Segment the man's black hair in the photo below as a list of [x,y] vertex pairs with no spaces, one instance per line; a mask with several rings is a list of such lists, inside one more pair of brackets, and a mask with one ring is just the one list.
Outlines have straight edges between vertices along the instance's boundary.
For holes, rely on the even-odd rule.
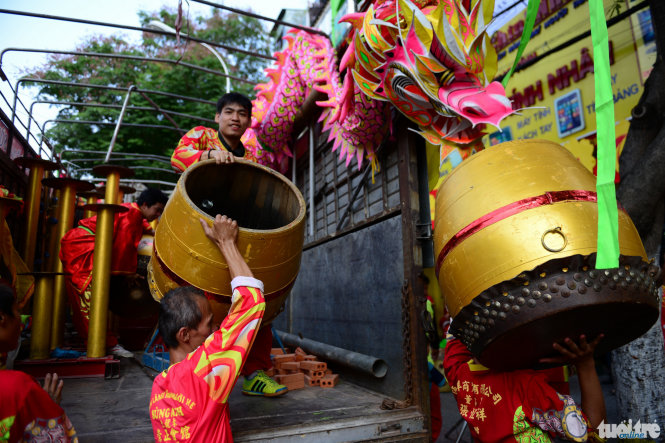
[[144,203],[149,207],[150,207],[157,203],[161,203],[165,205],[169,199],[162,191],[155,188],[148,188],[139,195],[137,201],[137,205],[140,206]]
[[3,283],[0,283],[0,312],[10,317],[14,317],[13,306],[15,301],[15,297],[14,292],[12,288]]
[[197,288],[190,286],[182,286],[169,291],[161,300],[158,323],[160,332],[167,347],[172,348],[177,348],[179,344],[176,337],[177,332],[183,327],[187,327],[193,329],[197,328],[202,318],[202,314],[196,300],[197,297],[205,297],[203,291]]
[[222,109],[226,106],[230,104],[237,104],[245,108],[250,116],[252,112],[252,104],[250,99],[244,95],[236,92],[225,93],[218,101],[217,104],[217,114],[221,113]]

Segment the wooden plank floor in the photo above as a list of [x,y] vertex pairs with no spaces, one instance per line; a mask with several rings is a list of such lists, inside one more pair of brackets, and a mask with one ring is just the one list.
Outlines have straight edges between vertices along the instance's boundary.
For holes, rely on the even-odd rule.
[[[415,420],[415,411],[386,411],[379,409],[384,396],[342,381],[333,389],[310,387],[290,392],[283,396],[275,398],[249,397],[241,394],[241,379],[230,396],[231,423],[235,441],[253,441],[259,433],[264,436],[274,431],[286,436],[296,428],[303,434],[310,430],[330,433],[342,423],[348,428],[362,424],[394,420]],[[120,378],[108,380],[100,379],[66,379],[62,404],[76,429],[82,442],[120,442],[125,443],[154,441],[148,413],[148,407],[153,377],[158,373],[142,366],[135,359],[121,359]],[[298,441],[315,441],[311,438],[299,438]]]

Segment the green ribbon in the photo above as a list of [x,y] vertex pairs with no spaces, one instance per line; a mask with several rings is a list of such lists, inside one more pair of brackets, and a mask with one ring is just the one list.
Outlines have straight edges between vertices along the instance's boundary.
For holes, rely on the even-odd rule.
[[594,60],[595,104],[597,135],[597,180],[596,187],[598,199],[598,229],[596,269],[617,268],[619,264],[618,213],[614,181],[616,154],[614,105],[609,58],[609,40],[602,0],[589,0],[589,7]]
[[540,3],[540,0],[529,0],[527,7],[524,27],[519,47],[518,48],[515,59],[511,68],[507,74],[503,77],[502,84],[505,89],[510,78],[517,66],[530,39],[538,12]]

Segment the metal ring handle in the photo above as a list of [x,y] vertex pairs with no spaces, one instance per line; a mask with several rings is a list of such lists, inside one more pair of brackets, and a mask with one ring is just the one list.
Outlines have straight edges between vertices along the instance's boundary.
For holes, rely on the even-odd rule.
[[[567,245],[567,239],[566,235],[562,232],[561,227],[555,227],[544,232],[541,238],[541,243],[544,248],[550,252],[559,252],[563,250]],[[545,236],[550,233],[555,234],[559,234],[563,239],[563,245],[559,248],[553,248],[548,246],[545,241]]]

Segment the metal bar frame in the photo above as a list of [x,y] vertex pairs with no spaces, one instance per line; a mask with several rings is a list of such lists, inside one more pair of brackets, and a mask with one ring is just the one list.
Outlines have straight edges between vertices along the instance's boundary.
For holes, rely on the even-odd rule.
[[[136,85],[132,85],[128,87],[127,94],[123,103],[123,105],[115,127],[109,147],[105,159],[104,163],[108,163],[110,157],[114,147],[118,133],[123,121],[126,110],[132,91],[136,89]],[[176,125],[177,130],[178,129]]]
[[26,52],[37,53],[56,54],[110,58],[129,60],[145,61],[159,63],[164,63],[182,66],[194,70],[196,70],[223,77],[250,84],[256,85],[258,83],[242,78],[233,76],[227,73],[173,59],[154,57],[146,57],[123,54],[107,53],[101,53],[81,51],[75,51],[53,50],[37,48],[22,48],[11,47],[3,49],[0,53],[0,66],[2,66],[2,61],[3,57],[6,52]]
[[[172,35],[171,32],[162,31],[150,28],[110,23],[106,22],[51,15],[35,13],[23,11],[4,9],[0,9],[0,13],[47,19],[64,21],[123,29],[152,33],[162,35]],[[188,37],[188,40],[194,41],[200,43],[206,43],[212,46],[224,49],[230,52],[234,52],[241,53],[246,55],[273,61],[277,58],[255,52],[246,50],[194,37]]]
[[312,33],[324,36],[329,39],[330,38],[327,34],[320,30],[305,26],[290,23],[249,12],[204,0],[191,0],[194,2],[204,4],[216,8],[230,11],[239,14],[247,16],[261,20],[268,21],[278,25],[282,25],[306,31]]

